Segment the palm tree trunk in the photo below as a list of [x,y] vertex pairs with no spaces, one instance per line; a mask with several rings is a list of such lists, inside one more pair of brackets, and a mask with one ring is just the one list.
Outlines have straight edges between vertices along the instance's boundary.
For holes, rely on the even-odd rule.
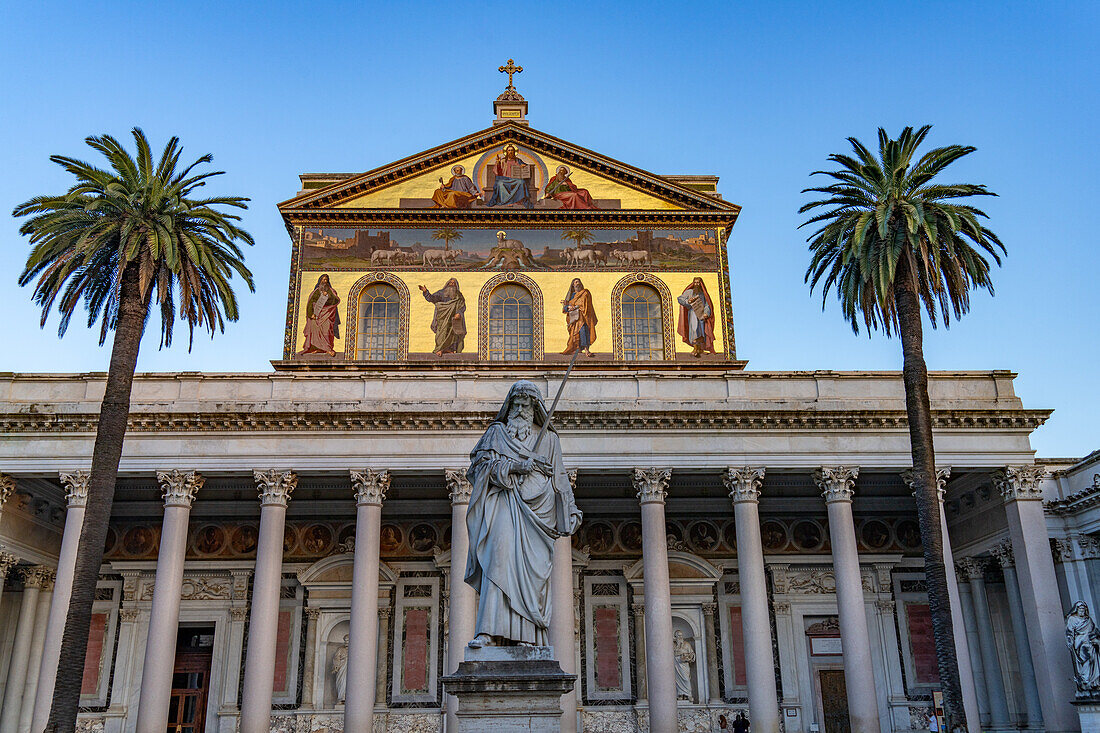
[[933,440],[927,369],[923,354],[922,311],[910,256],[906,252],[899,260],[895,280],[894,295],[903,350],[903,374],[913,467],[913,485],[923,549],[931,619],[948,731],[967,730],[957,660],[946,572],[944,563],[939,494]]
[[87,506],[78,545],[72,592],[61,647],[54,694],[47,730],[53,733],[74,733],[84,670],[93,601],[98,580],[128,418],[131,390],[139,349],[148,310],[148,301],[140,295],[138,265],[130,262],[122,273],[118,315],[105,391],[101,406],[89,477]]

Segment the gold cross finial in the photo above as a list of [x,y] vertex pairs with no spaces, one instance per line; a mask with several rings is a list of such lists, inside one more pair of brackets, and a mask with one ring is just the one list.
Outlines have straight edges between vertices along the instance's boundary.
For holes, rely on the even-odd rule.
[[507,65],[501,66],[498,69],[499,72],[508,74],[509,80],[507,90],[515,91],[515,88],[513,84],[513,74],[520,73],[523,71],[523,67],[514,65],[514,59],[508,59]]

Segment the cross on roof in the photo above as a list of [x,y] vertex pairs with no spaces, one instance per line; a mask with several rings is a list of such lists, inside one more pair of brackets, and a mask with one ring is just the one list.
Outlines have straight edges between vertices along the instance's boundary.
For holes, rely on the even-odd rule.
[[499,72],[508,74],[509,80],[507,90],[515,91],[515,88],[513,84],[513,74],[520,73],[523,71],[523,67],[514,65],[514,60],[510,58],[506,65],[498,67]]

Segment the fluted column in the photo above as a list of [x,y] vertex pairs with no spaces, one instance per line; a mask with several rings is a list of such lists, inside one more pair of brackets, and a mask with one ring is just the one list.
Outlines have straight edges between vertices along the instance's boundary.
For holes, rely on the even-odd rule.
[[42,590],[53,578],[52,570],[41,566],[23,568],[24,586],[10,661],[2,709],[0,709],[0,733],[18,733],[22,702],[26,683],[39,596]]
[[631,603],[635,641],[635,649],[637,688],[636,698],[639,702],[646,701],[648,697],[648,687],[646,675],[646,669],[647,661],[645,652],[646,648],[645,635],[645,603]]
[[1030,652],[1036,678],[1044,681],[1039,690],[1043,721],[1049,733],[1079,729],[1080,723],[1072,702],[1076,692],[1072,677],[1071,661],[1065,646],[1065,623],[1051,554],[1042,501],[1041,481],[1045,475],[1045,468],[1032,465],[1008,466],[993,477],[1004,501],[1025,619],[1027,623]]
[[955,572],[957,577],[960,600],[960,607],[963,615],[965,632],[967,636],[970,662],[975,681],[980,725],[984,726],[988,725],[990,718],[987,690],[984,667],[982,663],[973,600],[966,570],[957,561]]
[[190,510],[195,495],[206,480],[197,472],[159,471],[157,477],[163,491],[164,507],[161,537],[144,659],[136,725],[137,733],[162,733],[167,727],[172,684]]
[[880,727],[867,621],[852,510],[852,498],[859,467],[821,467],[815,473],[815,479],[826,502],[836,584],[836,592],[851,729],[855,733],[879,733]]
[[779,707],[775,677],[776,663],[773,652],[758,504],[765,469],[760,467],[729,467],[725,479],[734,508],[743,631],[750,718],[752,729],[764,733],[777,733],[780,729]]
[[345,700],[344,733],[371,733],[376,692],[378,633],[378,592],[381,509],[391,478],[388,470],[364,469],[350,472],[356,500],[357,514],[347,673],[347,688],[350,693]]
[[[469,546],[469,538],[466,517],[472,489],[464,469],[447,469],[444,474],[452,506],[451,535],[450,578],[449,583],[450,601],[448,611],[448,653],[446,674],[453,674],[464,658],[467,643],[474,638],[477,606],[477,592],[464,580]],[[447,731],[457,731],[458,697],[446,694]]]
[[1029,637],[1017,576],[1011,542],[1005,541],[993,547],[992,552],[1000,565],[1003,572],[1014,638],[1016,653],[1024,696],[1028,727],[1037,730],[1042,729],[1042,713],[1036,677],[1030,652]]
[[259,532],[245,663],[239,733],[266,733],[270,731],[281,584],[283,547],[287,505],[299,477],[292,471],[257,471],[253,474],[259,490],[261,505]]
[[671,597],[669,577],[665,512],[665,500],[672,469],[666,468],[636,468],[634,472],[634,487],[641,505],[645,614],[646,671],[648,691],[650,731],[676,731],[678,727],[671,611]]
[[716,638],[717,628],[716,620],[717,606],[716,602],[704,602],[701,608],[704,620],[705,647],[707,656],[708,686],[708,702],[714,706],[722,703],[719,682],[719,673]]
[[378,609],[379,627],[378,639],[381,645],[378,650],[378,655],[376,691],[376,701],[386,702],[386,689],[389,679],[388,652],[387,641],[389,637],[391,620],[394,608],[387,598],[384,605]]
[[76,471],[69,473],[59,473],[60,479],[67,490],[67,509],[53,592],[46,627],[42,659],[39,670],[33,710],[31,728],[37,733],[45,729],[52,701],[63,633],[71,596],[78,542],[83,523],[87,500],[89,471]]
[[970,586],[973,603],[980,650],[985,676],[987,698],[990,708],[990,728],[995,729],[1004,729],[1010,727],[1010,721],[1001,667],[992,626],[984,577],[987,560],[983,558],[965,558],[959,562],[959,567],[965,573]]
[[[554,541],[551,581],[551,617],[548,637],[556,657],[564,672],[576,675],[575,652],[573,582],[573,570],[571,536],[563,536]],[[574,733],[577,729],[577,702],[576,684],[560,698],[563,711],[560,729],[562,733]],[[575,493],[576,470],[569,470],[569,477]]]
[[42,660],[50,605],[52,600],[55,572],[47,570],[45,582],[40,591],[35,612],[35,619],[28,662],[28,670],[24,686],[19,719],[19,733],[29,733],[31,726],[35,700]]
[[317,622],[320,615],[320,608],[306,606],[303,610],[306,627],[303,666],[302,701],[302,707],[313,709],[319,708],[314,699],[317,647]]

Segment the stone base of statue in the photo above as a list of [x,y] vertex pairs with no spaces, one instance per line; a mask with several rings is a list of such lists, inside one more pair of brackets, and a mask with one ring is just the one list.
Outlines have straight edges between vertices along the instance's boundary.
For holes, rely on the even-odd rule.
[[556,733],[560,731],[562,712],[560,697],[573,688],[577,676],[563,672],[550,647],[488,646],[478,649],[467,648],[465,658],[454,674],[443,677],[446,692],[455,695],[459,701],[457,715],[459,733],[498,733],[517,731],[536,733]]
[[1082,731],[1100,731],[1100,693],[1081,693],[1079,692],[1074,700],[1074,704],[1077,710],[1080,719]]

